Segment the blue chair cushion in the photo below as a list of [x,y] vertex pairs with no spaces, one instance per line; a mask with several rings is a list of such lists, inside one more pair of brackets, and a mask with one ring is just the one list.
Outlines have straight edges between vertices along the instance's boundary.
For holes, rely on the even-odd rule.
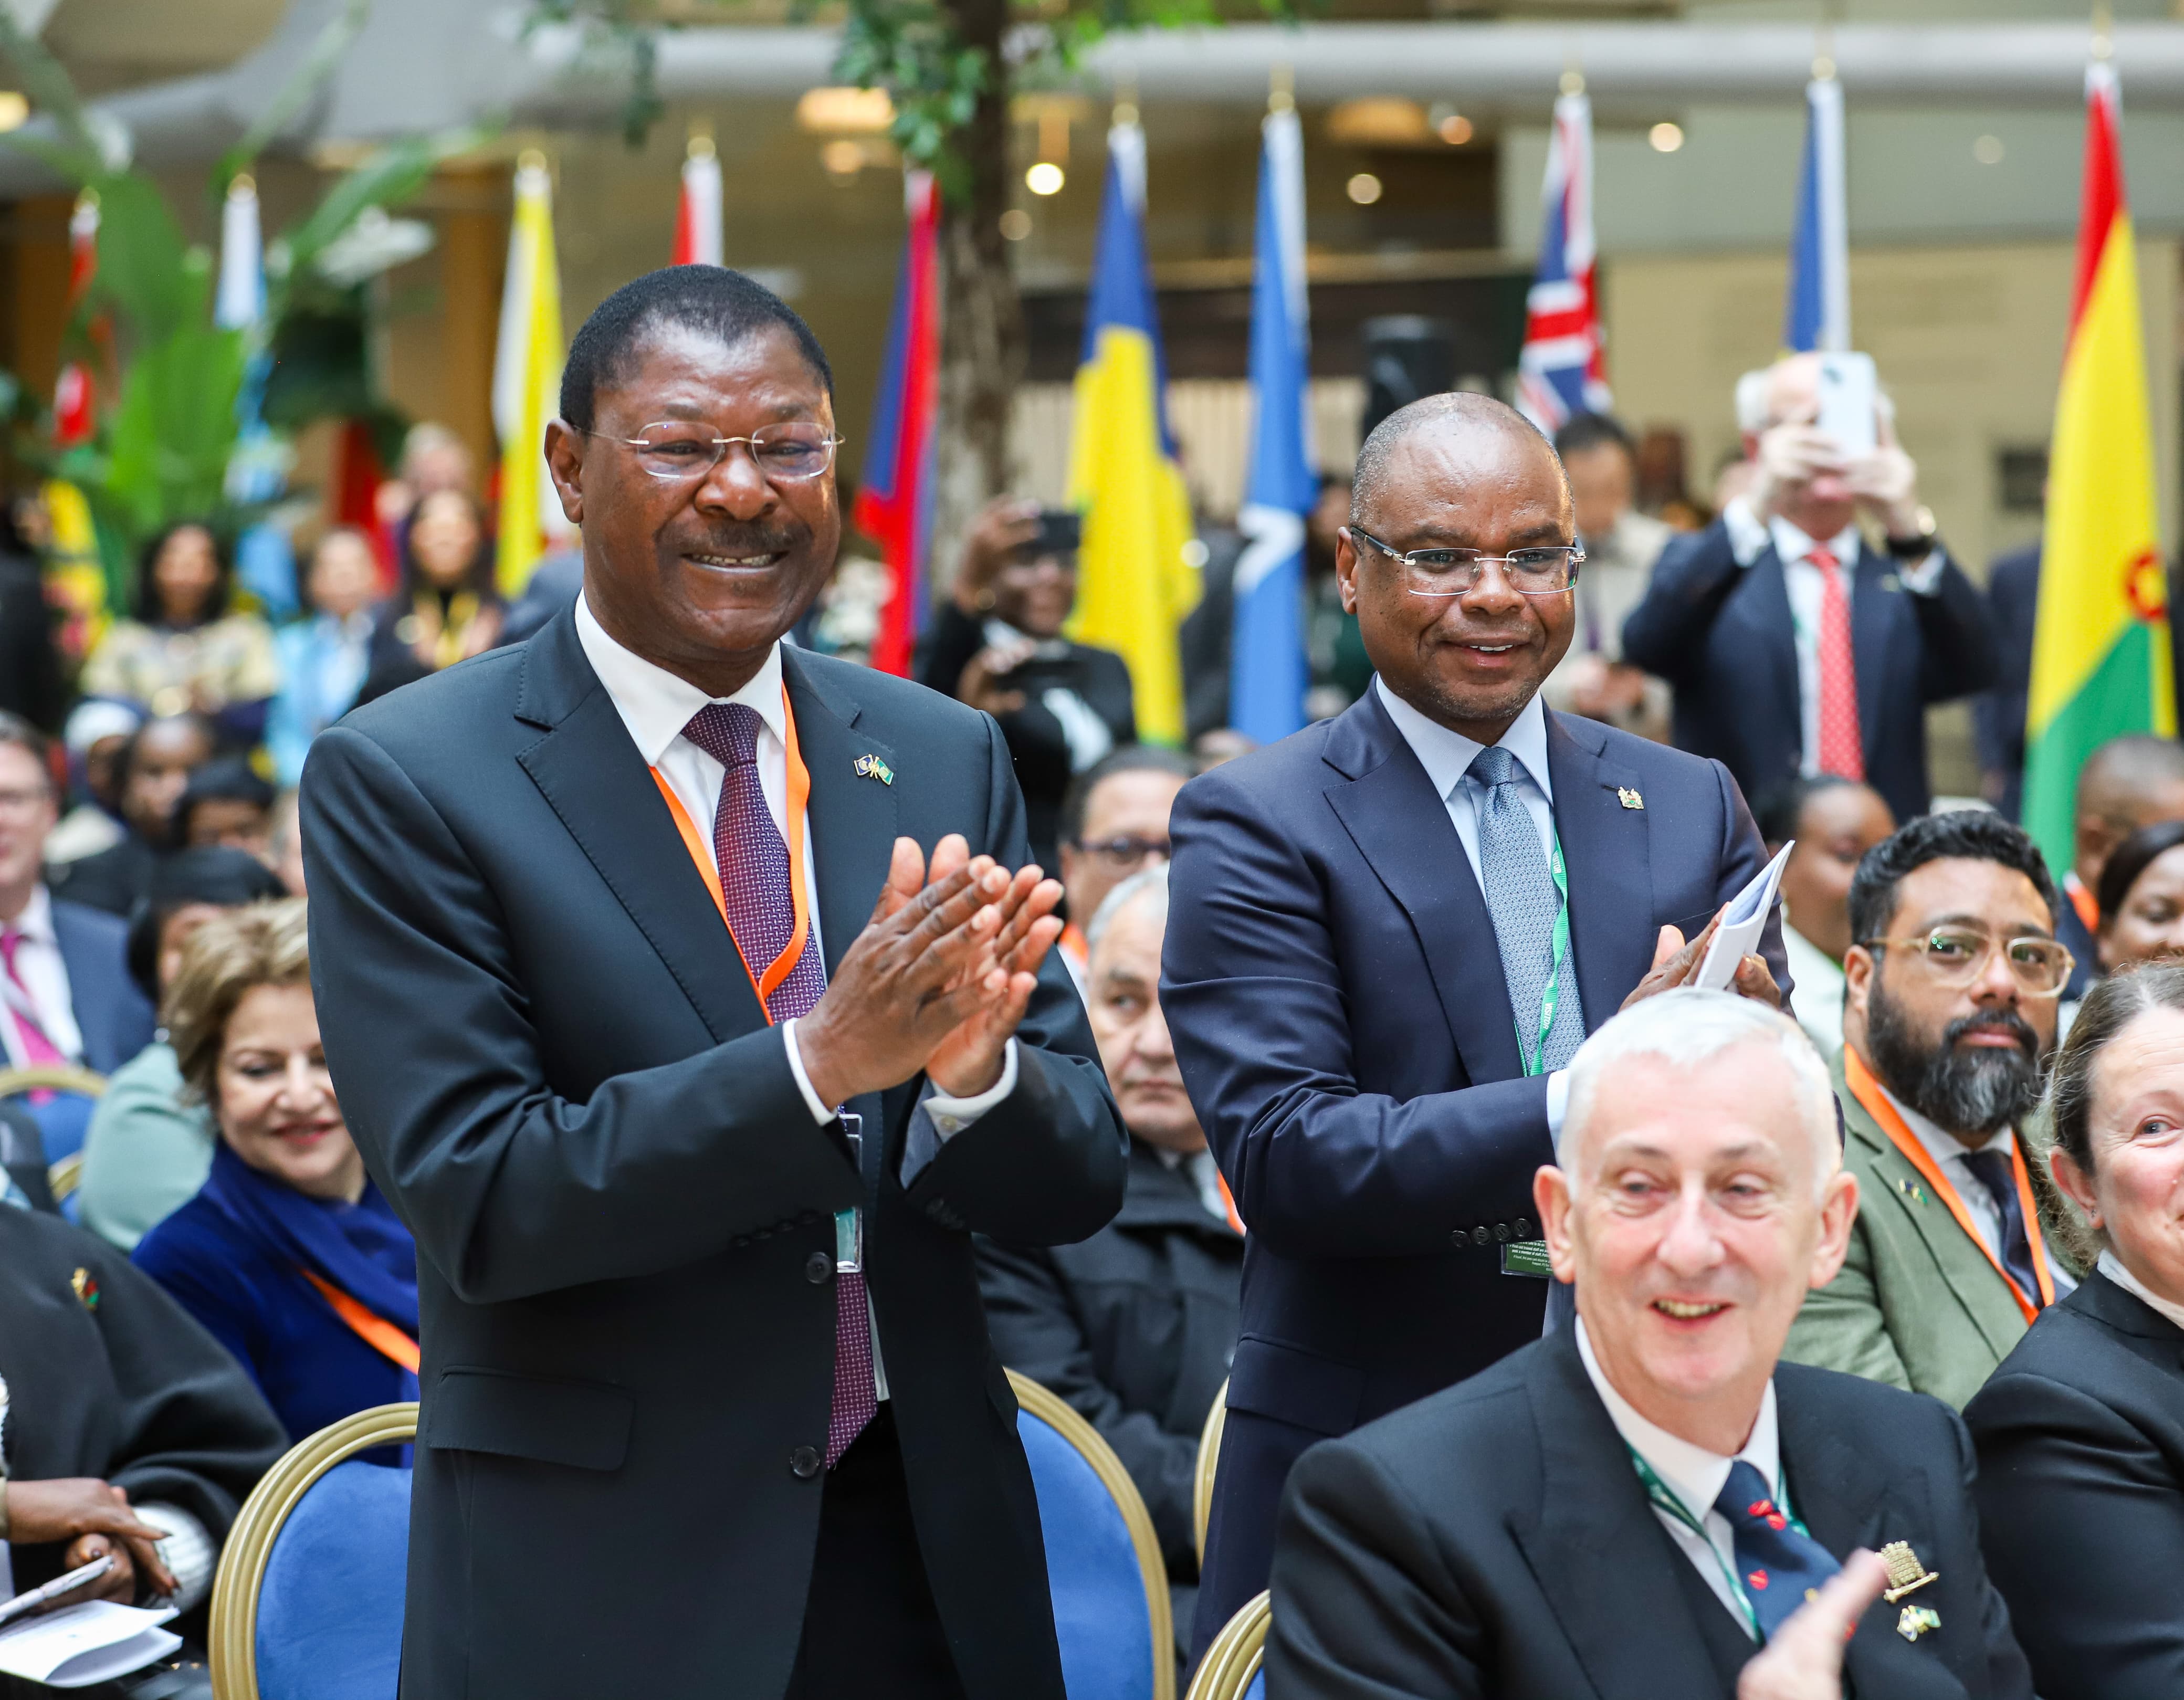
[[1263,1666],[1254,1675],[1244,1691],[1242,1700],[1265,1700],[1266,1688],[1265,1669]]
[[255,1639],[259,1700],[396,1700],[402,1636],[412,1472],[351,1459],[328,1471],[303,1497],[277,1534],[259,1596]]
[[37,1124],[47,1162],[51,1165],[82,1151],[96,1101],[76,1093],[55,1093],[36,1102],[30,1095],[12,1101],[27,1111]]
[[1071,1700],[1151,1700],[1153,1661],[1150,1611],[1135,1547],[1117,1502],[1083,1455],[1056,1430],[1028,1412],[1019,1412],[1018,1430],[1034,1479],[1066,1691]]

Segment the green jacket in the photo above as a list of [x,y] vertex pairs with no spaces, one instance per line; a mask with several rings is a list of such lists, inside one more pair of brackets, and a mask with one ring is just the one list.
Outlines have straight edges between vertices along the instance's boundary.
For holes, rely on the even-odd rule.
[[[2026,1330],[2027,1324],[2009,1286],[1981,1248],[1848,1090],[1840,1056],[1832,1071],[1847,1130],[1844,1167],[1858,1179],[1860,1202],[1844,1266],[1832,1282],[1808,1294],[1784,1349],[1785,1357],[1930,1394],[1961,1409]],[[2039,1164],[2033,1163],[2036,1193],[2050,1185]]]

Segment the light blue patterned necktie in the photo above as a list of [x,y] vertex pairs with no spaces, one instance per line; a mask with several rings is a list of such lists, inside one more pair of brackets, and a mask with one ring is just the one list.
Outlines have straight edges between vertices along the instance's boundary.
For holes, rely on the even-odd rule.
[[[1562,900],[1533,818],[1518,791],[1517,760],[1507,749],[1496,744],[1481,750],[1467,772],[1485,791],[1476,811],[1479,857],[1485,895],[1496,935],[1521,1054],[1528,1060],[1539,1040],[1538,1027],[1542,996],[1552,966],[1555,921]],[[1564,1067],[1585,1034],[1585,1023],[1574,976],[1574,951],[1566,951],[1559,968],[1556,1016],[1540,1051],[1540,1072]]]

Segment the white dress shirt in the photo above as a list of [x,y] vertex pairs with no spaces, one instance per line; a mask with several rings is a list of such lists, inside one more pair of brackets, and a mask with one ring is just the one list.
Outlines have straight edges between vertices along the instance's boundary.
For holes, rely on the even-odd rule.
[[1608,1381],[1594,1354],[1581,1317],[1575,1324],[1578,1349],[1587,1374],[1626,1446],[1639,1455],[1705,1531],[1704,1538],[1658,1505],[1649,1508],[1677,1546],[1741,1625],[1747,1623],[1746,1603],[1738,1598],[1729,1579],[1736,1569],[1732,1526],[1713,1507],[1736,1461],[1748,1462],[1783,1499],[1776,1396],[1770,1379],[1763,1392],[1758,1415],[1743,1446],[1732,1457],[1720,1456],[1663,1430],[1636,1411]]
[[[25,910],[11,922],[0,922],[0,931],[16,931],[21,935],[15,953],[15,967],[38,1026],[55,1050],[71,1061],[79,1061],[83,1052],[81,1031],[74,1014],[72,990],[54,927],[50,894],[42,883],[34,888]],[[28,1053],[11,1012],[13,1001],[20,994],[11,985],[0,998],[0,1039],[8,1066],[28,1066]]]
[[1824,1057],[1831,1062],[1843,1047],[1842,1014],[1846,985],[1845,972],[1835,960],[1802,935],[1785,920],[1781,929],[1790,975],[1796,989],[1794,1014],[1798,1023]]
[[[2006,1157],[2016,1147],[2014,1132],[2005,1126],[1975,1147],[1970,1147],[1897,1098],[1884,1084],[1880,1090],[1955,1190],[1986,1251],[1999,1263],[2002,1259],[2000,1235],[2002,1217],[1992,1196],[1965,1158],[1970,1150],[2000,1151]],[[2073,1289],[2077,1283],[2053,1257],[2048,1257],[2048,1268],[2058,1299]],[[2041,1232],[2037,1219],[2026,1223],[2028,1235]]]
[[2098,1257],[2096,1269],[2116,1285],[2139,1299],[2180,1329],[2184,1329],[2184,1306],[2156,1295],[2141,1281],[2123,1264],[2112,1248],[2104,1248]]

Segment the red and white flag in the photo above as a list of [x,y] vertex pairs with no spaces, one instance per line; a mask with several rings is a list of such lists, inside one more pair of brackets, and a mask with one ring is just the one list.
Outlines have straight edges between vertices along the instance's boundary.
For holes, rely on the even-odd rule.
[[682,171],[681,192],[671,264],[723,265],[722,181],[715,146],[710,137],[693,137]]
[[[81,359],[70,360],[62,366],[55,387],[53,435],[56,447],[64,449],[91,440],[96,421],[96,394],[91,366]],[[90,288],[97,270],[97,241],[100,221],[99,202],[95,191],[86,190],[79,196],[69,223],[70,260],[67,300],[71,317],[79,310]],[[87,327],[94,341],[98,339],[100,326]]]
[[1606,379],[1596,289],[1596,252],[1592,215],[1592,134],[1589,98],[1580,92],[1557,98],[1543,189],[1543,233],[1534,281],[1529,293],[1525,338],[1519,357],[1518,405],[1541,430],[1552,435],[1579,411],[1604,412],[1612,402]]

